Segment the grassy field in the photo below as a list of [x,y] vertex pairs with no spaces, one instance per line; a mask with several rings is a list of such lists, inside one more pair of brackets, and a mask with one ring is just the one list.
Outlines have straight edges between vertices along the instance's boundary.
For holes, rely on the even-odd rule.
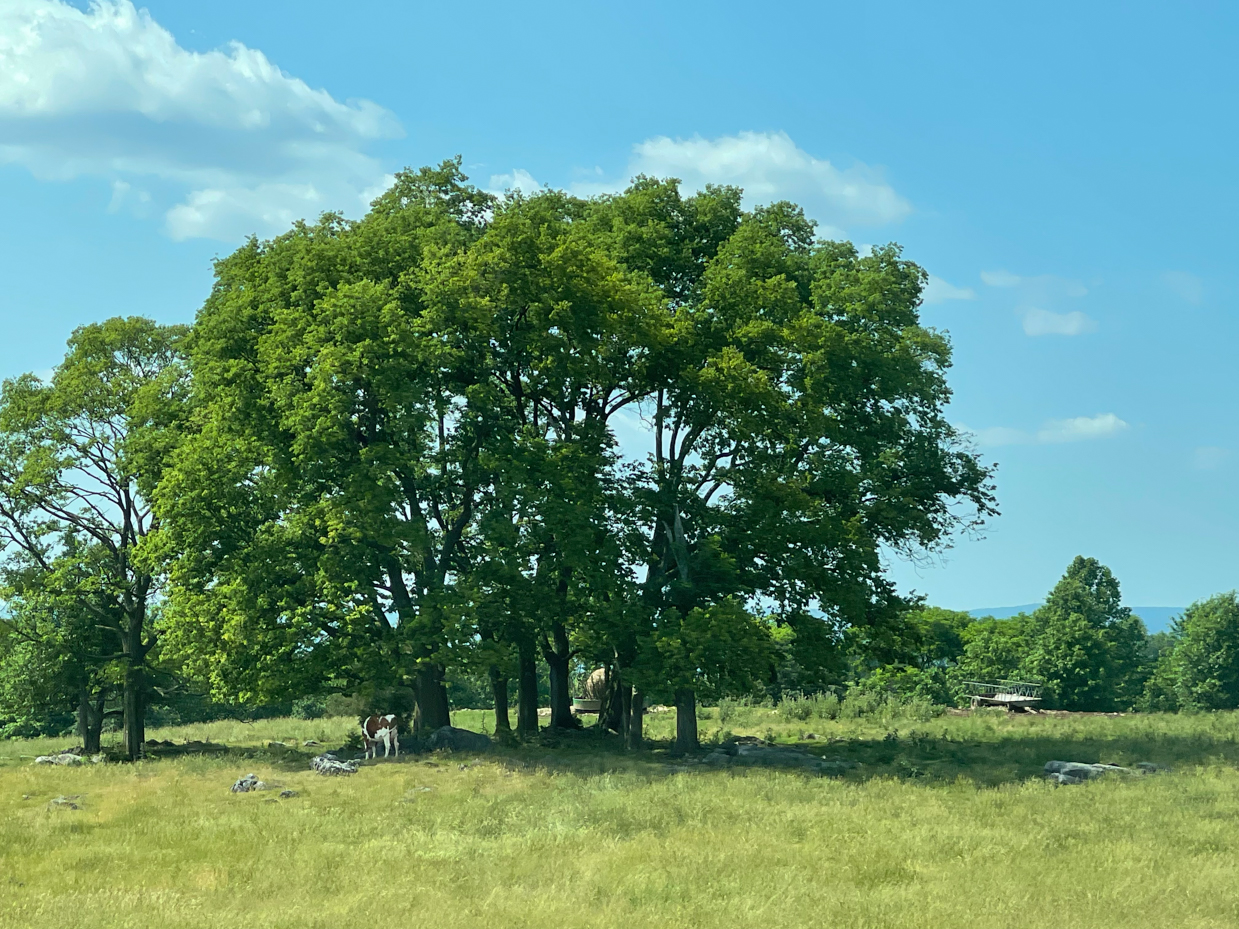
[[[1239,713],[1192,716],[1016,716],[988,713],[920,719],[789,720],[765,708],[740,708],[725,721],[709,710],[700,723],[703,740],[747,733],[798,744],[817,754],[860,763],[838,779],[771,770],[687,767],[658,750],[630,757],[586,733],[475,756],[420,756],[368,765],[352,778],[319,778],[305,766],[312,749],[269,750],[269,740],[338,744],[353,730],[353,720],[225,722],[151,732],[152,739],[207,739],[231,746],[226,754],[71,768],[32,766],[32,756],[65,746],[66,740],[0,742],[0,926],[40,927],[405,927],[926,926],[990,927],[1239,926]],[[1171,764],[1173,773],[1055,788],[1037,776],[1051,759]],[[231,782],[250,771],[299,795],[279,800],[275,791],[234,796]],[[668,738],[675,719],[668,713],[650,716],[647,731],[652,739]],[[457,712],[457,725],[493,729],[489,712]],[[49,808],[49,799],[78,794],[79,810]]]

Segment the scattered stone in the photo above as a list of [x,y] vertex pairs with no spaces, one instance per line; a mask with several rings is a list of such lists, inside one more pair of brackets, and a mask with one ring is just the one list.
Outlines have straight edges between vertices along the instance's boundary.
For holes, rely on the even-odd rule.
[[64,766],[74,766],[82,764],[82,756],[69,752],[63,752],[53,755],[38,756],[35,760],[35,764],[59,765]]
[[93,764],[97,764],[106,763],[107,759],[105,754],[100,753],[89,757],[89,761]]
[[67,796],[58,796],[49,801],[48,806],[49,809],[58,809],[77,810],[81,808],[75,801],[79,799],[81,795],[69,795]]
[[427,741],[427,747],[431,750],[445,750],[465,752],[478,752],[485,751],[491,746],[491,739],[485,734],[449,726],[444,726],[434,732]]
[[308,739],[303,742],[303,746],[306,747],[317,746],[322,743],[312,739]]
[[1084,782],[1082,778],[1059,772],[1052,772],[1046,775],[1047,779],[1054,783],[1062,785],[1071,785],[1080,784]]
[[645,708],[645,713],[661,713],[670,712],[675,708],[663,705],[658,704]]
[[21,798],[24,801],[32,799],[33,795],[27,794],[23,794]]
[[1094,764],[1053,760],[1046,763],[1043,770],[1047,778],[1059,784],[1075,784],[1113,774],[1130,775],[1146,773],[1138,764],[1137,769],[1111,764]]
[[803,750],[790,747],[773,745],[751,737],[735,742],[730,742],[718,747],[698,762],[688,759],[687,764],[699,763],[714,767],[732,765],[792,768],[802,768],[820,774],[840,774],[857,766],[855,762],[844,760],[826,760]]
[[267,748],[271,750],[285,751],[290,747],[283,742],[273,741],[269,741],[267,744]]
[[360,764],[356,760],[346,761],[341,761],[333,753],[326,753],[313,758],[310,763],[311,769],[322,775],[333,776],[343,776],[355,774]]
[[298,796],[298,792],[291,789],[285,789],[280,791],[278,796],[282,799],[289,799]]
[[549,718],[552,714],[551,708],[547,707],[537,709],[537,716],[540,718]]
[[259,779],[255,773],[250,773],[235,782],[231,789],[231,792],[238,793],[266,790],[268,786],[265,782]]
[[1171,769],[1169,767],[1149,762],[1140,762],[1135,766],[1138,771],[1143,774],[1169,773]]

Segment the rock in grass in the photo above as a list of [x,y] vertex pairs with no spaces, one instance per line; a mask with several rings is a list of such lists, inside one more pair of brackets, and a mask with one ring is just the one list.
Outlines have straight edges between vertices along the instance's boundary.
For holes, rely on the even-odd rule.
[[427,747],[431,750],[446,750],[464,752],[478,752],[485,751],[491,746],[491,740],[487,735],[469,730],[456,728],[451,726],[444,726],[434,732],[427,741]]
[[285,789],[280,792],[278,796],[282,799],[287,799],[296,797],[299,794],[294,790],[289,789]]
[[80,755],[68,752],[63,752],[58,754],[41,756],[36,757],[35,764],[74,766],[82,764],[82,758]]
[[341,761],[329,752],[312,759],[310,763],[311,769],[322,775],[333,776],[349,775],[357,773],[358,768],[358,761]]
[[70,796],[58,796],[49,801],[48,806],[49,809],[56,809],[77,810],[81,808],[75,801],[80,798],[80,794]]
[[1052,772],[1046,775],[1047,779],[1054,783],[1062,785],[1072,785],[1084,783],[1084,779],[1070,775],[1058,772]]
[[255,791],[259,791],[267,789],[266,783],[259,779],[255,773],[250,773],[236,781],[232,787],[230,792],[239,793]]
[[1046,763],[1043,770],[1046,776],[1057,783],[1063,784],[1070,783],[1074,784],[1112,774],[1132,775],[1143,772],[1131,768],[1110,764],[1094,764],[1053,760]]

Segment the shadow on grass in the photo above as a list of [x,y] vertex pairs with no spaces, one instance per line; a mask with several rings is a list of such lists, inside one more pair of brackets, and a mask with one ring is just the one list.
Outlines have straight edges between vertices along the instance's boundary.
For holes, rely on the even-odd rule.
[[[1059,760],[1132,766],[1143,760],[1174,769],[1222,764],[1239,767],[1239,742],[1232,738],[1197,734],[1160,734],[1080,737],[1027,731],[998,739],[969,739],[912,728],[903,733],[894,729],[882,737],[776,742],[780,748],[795,748],[822,760],[849,763],[830,776],[856,783],[882,777],[920,780],[928,785],[966,780],[978,786],[997,786],[1043,776],[1046,761]],[[512,769],[590,776],[621,773],[667,776],[779,770],[811,777],[822,776],[807,769],[756,764],[707,765],[701,762],[716,747],[708,744],[696,753],[682,757],[672,754],[670,742],[648,741],[646,751],[626,753],[617,737],[584,731],[542,736],[538,739],[498,747],[486,757]]]
[[[830,762],[844,762],[827,775],[851,782],[893,777],[934,785],[964,780],[979,786],[996,786],[1042,776],[1045,762],[1054,760],[1131,765],[1144,761],[1176,769],[1213,765],[1239,766],[1239,731],[1108,731],[1099,727],[1070,731],[1040,725],[962,733],[932,721],[893,729],[880,736],[854,733],[810,740],[780,739],[775,744]],[[411,738],[399,757],[364,760],[361,767],[392,765],[472,766],[477,763],[496,763],[510,770],[538,774],[590,777],[617,774],[652,777],[717,775],[718,771],[755,773],[776,768],[758,764],[703,764],[715,745],[706,743],[700,751],[683,757],[672,754],[670,741],[649,740],[644,751],[626,752],[618,736],[589,727],[581,730],[542,730],[537,737],[500,739],[486,752],[418,752]],[[216,746],[196,757],[209,757],[239,768],[262,764],[283,773],[306,772],[314,755],[330,751],[345,759],[357,757],[358,750],[350,746],[268,746]],[[194,757],[197,753],[154,752],[146,761]],[[809,777],[822,776],[814,770],[780,766],[776,769]]]

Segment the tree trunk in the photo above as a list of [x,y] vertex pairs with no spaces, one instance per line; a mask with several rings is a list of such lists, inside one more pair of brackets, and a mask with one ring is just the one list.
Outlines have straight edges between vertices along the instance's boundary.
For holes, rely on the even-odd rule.
[[145,677],[143,664],[130,658],[125,666],[123,700],[124,728],[124,740],[126,757],[132,761],[141,758],[145,739],[144,717],[145,709]]
[[83,739],[83,752],[87,755],[95,755],[101,751],[101,735],[105,697],[103,693],[99,695],[97,708],[93,703],[88,685],[84,684],[80,688],[79,697],[77,734]]
[[597,727],[622,734],[626,731],[626,724],[629,694],[630,689],[623,681],[619,665],[612,665],[607,668],[606,686],[599,710]]
[[446,689],[443,683],[444,670],[441,665],[426,663],[418,668],[415,680],[416,700],[413,729],[415,735],[432,732],[444,726],[450,725],[450,712]]
[[145,706],[146,686],[145,663],[150,646],[143,642],[143,631],[145,616],[145,597],[143,596],[140,607],[126,609],[125,624],[121,637],[122,651],[125,655],[122,699],[125,753],[128,760],[133,761],[141,757],[145,740]]
[[538,708],[538,688],[535,644],[527,639],[518,643],[518,714],[517,725],[518,733],[523,736],[536,735],[539,728],[537,712]]
[[510,733],[511,729],[509,717],[508,692],[508,678],[501,675],[498,665],[490,665],[489,674],[492,691],[495,717],[495,735]]
[[643,722],[645,709],[644,704],[644,694],[638,689],[634,689],[631,696],[631,701],[628,714],[628,722],[625,732],[625,747],[629,750],[637,751],[644,749]]
[[548,665],[549,673],[551,717],[550,724],[551,728],[580,728],[580,721],[572,712],[572,705],[570,691],[570,662],[571,652],[567,631],[563,624],[557,622],[552,625],[552,641],[548,643],[544,636],[542,646],[543,656]]
[[691,689],[676,690],[675,696],[676,710],[676,736],[673,751],[680,754],[695,751],[699,747],[697,727],[695,695],[695,691]]

